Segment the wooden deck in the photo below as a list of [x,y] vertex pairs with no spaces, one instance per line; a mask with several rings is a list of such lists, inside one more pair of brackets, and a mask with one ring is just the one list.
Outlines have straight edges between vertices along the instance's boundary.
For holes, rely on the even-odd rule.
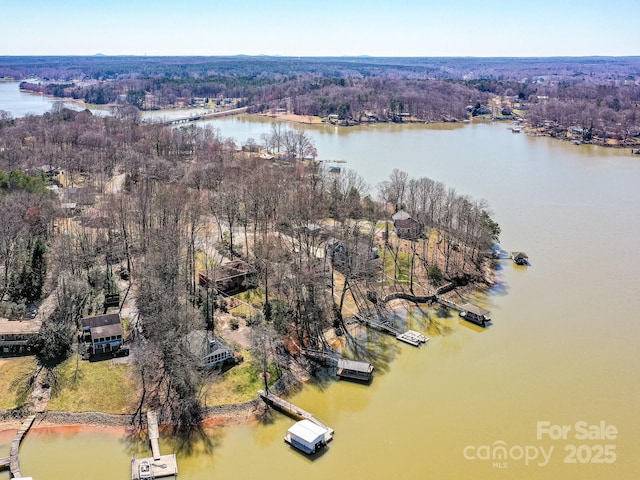
[[329,430],[325,439],[327,442],[333,440],[334,430],[329,427],[320,421],[312,414],[277,396],[272,393],[267,393],[262,390],[258,391],[260,397],[262,398],[264,402],[292,418],[298,420],[307,419],[319,426],[320,426]]

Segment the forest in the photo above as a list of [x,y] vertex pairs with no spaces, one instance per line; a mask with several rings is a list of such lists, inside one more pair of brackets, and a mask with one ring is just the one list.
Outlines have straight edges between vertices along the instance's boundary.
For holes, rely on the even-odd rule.
[[638,145],[640,133],[640,61],[638,57],[477,58],[385,58],[363,57],[326,58],[249,57],[0,57],[0,78],[34,79],[21,83],[24,90],[77,99],[93,104],[125,103],[140,109],[157,109],[219,104],[227,99],[235,99],[234,106],[248,107],[251,112],[285,111],[300,115],[331,117],[340,124],[349,125],[367,122],[431,122],[464,121],[477,116],[501,120],[524,121],[531,131],[580,142],[607,145]]
[[[241,261],[255,273],[255,281],[242,287],[255,290],[254,314],[241,320],[253,332],[255,357],[280,368],[303,348],[323,349],[327,330],[347,331],[345,305],[350,302],[368,315],[388,315],[385,299],[399,292],[416,296],[430,294],[443,287],[484,282],[499,229],[486,203],[458,193],[453,188],[427,178],[412,178],[406,171],[390,171],[389,179],[372,190],[355,171],[329,172],[321,163],[300,157],[315,149],[311,137],[275,122],[260,148],[243,148],[213,129],[191,126],[176,128],[139,122],[135,115],[94,116],[89,112],[57,108],[47,114],[16,119],[5,118],[0,127],[0,318],[25,319],[35,306],[49,305],[37,342],[38,359],[55,391],[57,367],[74,351],[76,334],[81,318],[102,313],[106,295],[116,294],[135,302],[138,314],[127,327],[142,388],[138,410],[157,408],[179,432],[187,432],[203,418],[202,388],[204,375],[196,358],[183,339],[200,328],[220,335],[219,317],[231,299],[201,278],[213,278],[231,261]],[[410,239],[395,234],[391,216],[402,209],[420,226]],[[278,157],[264,154],[284,148],[292,153]]]

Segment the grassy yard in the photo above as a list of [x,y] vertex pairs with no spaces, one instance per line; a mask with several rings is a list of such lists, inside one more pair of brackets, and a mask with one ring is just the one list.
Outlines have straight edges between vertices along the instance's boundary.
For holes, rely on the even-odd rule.
[[77,361],[78,356],[74,355],[56,369],[57,381],[53,397],[49,403],[48,408],[52,410],[69,411],[98,411],[108,413],[128,413],[132,412],[139,397],[138,392],[139,386],[135,380],[132,365],[116,363],[111,359],[97,362],[93,362],[81,360]]
[[0,389],[0,409],[12,409],[23,405],[28,399],[30,393],[27,389],[27,382],[31,375],[35,372],[36,366],[35,358],[30,356],[22,357],[0,359],[0,377],[3,388]]
[[[411,255],[405,252],[399,251],[398,254],[398,260],[397,277],[398,281],[408,281],[410,277],[411,259]],[[394,259],[390,252],[386,252],[384,266],[384,270],[387,277],[386,283],[392,284],[394,276],[396,273],[396,267],[394,263]]]
[[[205,402],[207,406],[237,403],[251,400],[257,396],[257,391],[264,388],[264,380],[259,376],[263,368],[255,362],[248,351],[245,350],[241,352],[244,358],[242,363],[233,367],[227,371],[221,374],[213,373],[205,387]],[[268,370],[271,374],[270,385],[274,383],[276,379],[275,370],[271,365]]]

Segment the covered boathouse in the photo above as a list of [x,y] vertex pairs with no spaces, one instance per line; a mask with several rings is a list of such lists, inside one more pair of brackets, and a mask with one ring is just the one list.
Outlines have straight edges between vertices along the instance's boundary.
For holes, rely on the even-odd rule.
[[339,377],[363,381],[371,381],[374,366],[366,362],[357,361],[345,359],[339,359],[337,365],[337,374]]
[[461,306],[460,315],[465,320],[483,327],[486,327],[488,322],[491,322],[490,313],[489,311],[475,305],[468,303]]
[[307,419],[303,419],[289,428],[284,438],[287,443],[305,453],[310,454],[315,453],[325,447],[330,437],[330,429],[321,426]]
[[523,252],[512,252],[511,256],[514,262],[518,265],[527,265],[529,264],[529,260],[527,254]]

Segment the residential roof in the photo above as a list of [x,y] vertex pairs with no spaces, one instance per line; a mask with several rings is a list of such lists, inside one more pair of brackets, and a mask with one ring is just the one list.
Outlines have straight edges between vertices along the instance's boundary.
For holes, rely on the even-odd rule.
[[98,338],[102,338],[114,336],[123,335],[123,330],[122,326],[119,322],[118,324],[114,324],[101,326],[97,326],[90,329],[90,332],[92,339]]
[[465,304],[461,306],[462,311],[463,310],[476,315],[479,316],[484,316],[489,314],[490,312],[489,311],[475,305],[468,303]]
[[395,213],[392,217],[392,218],[394,221],[401,220],[406,220],[412,218],[407,212],[403,210],[399,210],[399,211]]
[[220,338],[215,337],[205,330],[195,330],[188,333],[186,339],[187,347],[192,354],[201,359],[205,359],[223,351],[231,351],[232,349],[224,342]]
[[314,423],[307,419],[305,419],[296,423],[288,429],[289,433],[311,444],[313,444],[320,439],[324,437],[328,430]]
[[96,327],[102,327],[110,325],[120,325],[120,316],[118,312],[113,314],[109,314],[101,315],[90,317],[86,317],[82,319],[81,324],[83,330],[92,329]]
[[338,368],[340,368],[357,372],[367,373],[371,373],[373,370],[373,366],[366,362],[357,361],[345,359],[338,359]]
[[37,334],[40,330],[42,322],[37,320],[15,321],[4,320],[0,320],[0,335],[13,334]]

